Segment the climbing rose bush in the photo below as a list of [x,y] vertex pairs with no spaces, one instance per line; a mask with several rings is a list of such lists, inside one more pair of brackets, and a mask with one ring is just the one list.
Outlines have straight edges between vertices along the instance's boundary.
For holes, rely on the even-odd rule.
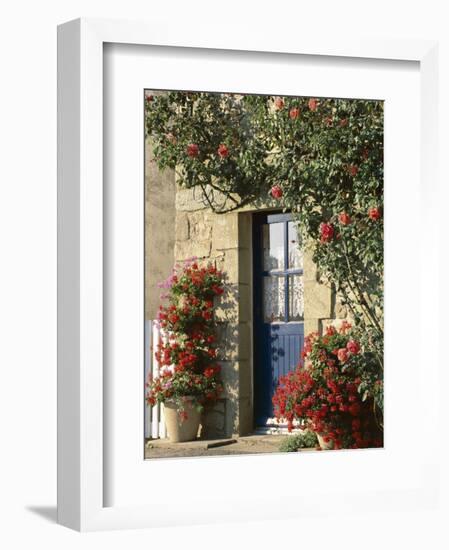
[[375,358],[358,340],[350,324],[344,321],[339,331],[329,326],[322,337],[313,332],[306,337],[303,352],[303,361],[296,370],[281,378],[273,398],[274,412],[278,420],[287,420],[290,432],[296,420],[321,435],[326,443],[333,442],[333,449],[379,447],[383,445],[382,413],[383,403],[383,381]]
[[214,298],[223,294],[223,273],[211,264],[200,267],[196,261],[189,261],[177,268],[165,283],[160,285],[168,291],[163,298],[169,301],[159,308],[158,321],[168,336],[166,341],[160,341],[155,355],[161,367],[160,375],[148,382],[146,395],[147,403],[152,406],[170,399],[176,402],[180,410],[181,418],[186,418],[184,407],[186,400],[192,400],[198,410],[202,410],[206,404],[214,402],[219,396],[223,389],[220,379],[220,366],[217,361],[218,353],[213,312],[214,308]]
[[192,92],[169,92],[147,97],[145,112],[147,135],[151,140],[156,163],[160,169],[171,168],[177,170],[179,185],[197,190],[199,198],[215,212],[226,212],[250,204],[269,204],[294,214],[304,245],[310,248],[322,282],[333,286],[348,309],[360,334],[368,334],[375,351],[379,368],[383,368],[383,101],[262,95],[221,94]]

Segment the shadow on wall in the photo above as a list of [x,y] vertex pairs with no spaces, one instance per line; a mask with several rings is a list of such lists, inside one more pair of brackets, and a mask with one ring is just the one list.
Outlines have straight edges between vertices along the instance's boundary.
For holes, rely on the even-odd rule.
[[211,439],[229,437],[236,431],[238,413],[239,375],[237,366],[239,333],[238,324],[238,285],[227,282],[225,274],[225,291],[216,307],[215,316],[219,354],[218,358],[221,368],[221,372],[224,388],[224,395],[215,403],[204,410],[201,437]]

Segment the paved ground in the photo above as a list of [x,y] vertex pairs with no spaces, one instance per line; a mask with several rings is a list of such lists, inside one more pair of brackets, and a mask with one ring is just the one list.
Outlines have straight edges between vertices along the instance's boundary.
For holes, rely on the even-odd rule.
[[282,441],[289,436],[286,435],[252,435],[233,439],[213,440],[198,440],[190,442],[180,443],[171,443],[166,439],[147,440],[145,447],[145,459],[158,458],[187,457],[206,456],[235,455],[248,454],[271,453],[279,452],[279,447]]

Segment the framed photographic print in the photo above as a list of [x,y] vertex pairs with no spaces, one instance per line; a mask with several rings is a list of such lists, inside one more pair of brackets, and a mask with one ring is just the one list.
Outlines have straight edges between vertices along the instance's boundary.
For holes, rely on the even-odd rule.
[[[437,350],[427,350],[424,372],[422,342],[436,332],[437,286],[428,287],[437,260],[427,245],[436,227],[433,217],[434,147],[437,137],[434,81],[438,68],[434,42],[362,41],[350,45],[332,40],[317,42],[310,37],[258,41],[242,34],[230,40],[219,34],[199,41],[149,24],[77,19],[58,28],[59,192],[58,518],[61,524],[84,530],[235,521],[329,513],[336,498],[345,514],[357,509],[415,509],[437,501],[437,480],[428,474],[437,459],[433,448],[419,446],[411,455],[408,443],[420,429],[428,432],[437,413],[431,390],[438,370]],[[403,411],[415,410],[418,401],[426,408],[406,423]],[[416,335],[412,345],[403,345],[411,331]],[[408,223],[415,216],[421,219],[420,227]]]

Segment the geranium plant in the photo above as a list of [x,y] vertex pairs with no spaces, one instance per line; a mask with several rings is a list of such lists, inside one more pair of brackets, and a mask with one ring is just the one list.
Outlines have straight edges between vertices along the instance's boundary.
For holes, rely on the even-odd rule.
[[364,349],[363,344],[356,339],[356,334],[349,323],[344,322],[338,331],[332,326],[328,327],[323,337],[314,332],[306,337],[303,353],[304,364],[300,364],[296,370],[281,378],[273,399],[275,415],[279,420],[286,419],[290,431],[296,421],[319,434],[326,443],[331,443],[334,449],[377,447],[383,446],[382,412],[383,408],[383,381],[373,353]]
[[223,273],[211,264],[202,267],[195,261],[189,261],[178,267],[163,285],[167,292],[164,298],[168,302],[159,308],[158,321],[168,337],[160,342],[156,351],[156,357],[161,367],[160,374],[148,382],[146,398],[150,406],[170,400],[175,401],[179,409],[181,418],[187,418],[184,405],[187,400],[192,401],[198,410],[202,410],[206,404],[214,402],[223,390],[220,378],[220,366],[217,361],[217,351],[214,317],[214,298],[223,294]]

